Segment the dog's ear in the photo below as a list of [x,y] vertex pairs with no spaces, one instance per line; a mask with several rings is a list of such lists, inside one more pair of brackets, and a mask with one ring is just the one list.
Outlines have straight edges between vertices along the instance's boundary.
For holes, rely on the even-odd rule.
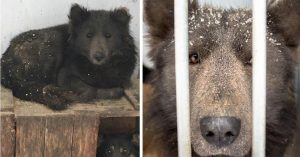
[[[173,32],[174,26],[174,0],[145,0],[145,4],[144,8],[145,12],[145,19],[149,27],[150,41],[150,43],[152,46],[159,42],[164,40],[169,34],[171,32]],[[193,0],[191,3],[190,0],[187,0],[189,5],[189,9],[190,13],[198,8],[198,5],[197,0]]]
[[152,45],[156,43],[158,43],[166,38],[169,33],[173,31],[174,25],[174,1],[172,0],[145,0],[145,4],[144,8],[145,12],[145,19],[149,27],[150,39],[150,41]]
[[111,17],[121,23],[125,25],[128,25],[131,19],[131,15],[129,13],[128,9],[124,7],[116,9],[111,13]]
[[291,49],[293,54],[290,55],[299,57],[297,60],[299,61],[300,59],[300,1],[298,0],[269,0],[268,3],[268,25],[272,30],[275,34],[276,33],[282,34],[285,40],[287,46]]
[[89,17],[89,13],[86,8],[82,7],[77,4],[73,4],[70,10],[69,18],[70,22],[73,26],[77,26],[78,25],[84,21]]

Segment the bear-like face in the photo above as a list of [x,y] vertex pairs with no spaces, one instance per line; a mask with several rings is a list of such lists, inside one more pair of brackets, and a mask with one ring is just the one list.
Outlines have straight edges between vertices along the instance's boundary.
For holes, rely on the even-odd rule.
[[[252,94],[252,41],[251,32],[252,22],[250,10],[218,10],[210,8],[199,8],[191,13],[189,20],[189,59],[191,120],[191,132],[192,146],[194,153],[198,156],[212,156],[216,155],[237,156],[244,156],[250,153],[251,148],[252,120],[252,104],[251,100]],[[288,52],[281,37],[268,32],[267,39],[267,58],[268,56],[267,66],[267,141],[274,137],[270,132],[280,135],[283,141],[289,137],[281,130],[271,130],[272,127],[282,125],[292,130],[294,125],[285,124],[281,119],[286,112],[290,113],[289,118],[294,119],[294,100],[290,99],[288,86],[291,82],[292,67],[290,66]],[[155,80],[156,94],[155,102],[159,103],[162,110],[165,122],[169,128],[176,128],[176,107],[174,41],[173,34],[170,34],[153,52],[155,55],[157,77]]]
[[190,22],[190,53],[189,55],[190,69],[191,115],[192,146],[194,151],[201,156],[212,155],[224,155],[241,156],[246,154],[250,151],[251,145],[251,68],[251,43],[251,11],[232,11],[214,10],[210,8],[200,8],[191,15]]
[[124,134],[118,134],[116,135],[105,135],[103,139],[103,141],[100,145],[100,146],[98,150],[97,157],[129,157],[131,153],[133,145],[131,141],[132,137],[130,135]]
[[88,11],[85,9],[76,5],[71,8],[70,19],[70,32],[71,36],[69,41],[72,46],[74,51],[79,54],[86,57],[90,62],[96,65],[100,65],[108,62],[112,56],[122,54],[122,44],[128,35],[129,30],[129,26],[130,16],[125,8],[117,9],[113,11]]

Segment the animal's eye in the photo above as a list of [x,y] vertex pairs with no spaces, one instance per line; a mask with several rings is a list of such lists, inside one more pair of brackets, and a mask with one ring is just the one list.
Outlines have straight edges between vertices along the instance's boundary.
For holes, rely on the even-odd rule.
[[251,66],[252,66],[252,58],[249,59],[249,60],[245,62],[246,65]]
[[110,33],[106,33],[103,35],[107,38],[111,38],[112,35]]
[[113,151],[109,150],[108,149],[107,154],[111,154],[112,152]]
[[190,54],[189,57],[189,63],[191,64],[195,64],[199,63],[200,59],[199,55],[197,55],[199,54],[195,52],[195,53]]
[[129,154],[129,153],[126,147],[122,148],[121,147],[120,152],[121,154],[125,155]]
[[93,33],[87,33],[86,36],[87,38],[91,38],[93,35]]

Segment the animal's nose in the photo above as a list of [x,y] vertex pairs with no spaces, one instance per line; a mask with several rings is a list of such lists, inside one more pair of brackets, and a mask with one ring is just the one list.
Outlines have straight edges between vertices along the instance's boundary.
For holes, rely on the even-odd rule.
[[219,147],[223,147],[232,144],[239,134],[241,125],[241,121],[238,119],[234,117],[205,117],[200,120],[200,126],[202,135],[206,141],[212,145]]
[[98,61],[102,61],[100,60],[104,59],[104,57],[105,57],[103,53],[99,52],[98,52],[94,54],[94,58]]

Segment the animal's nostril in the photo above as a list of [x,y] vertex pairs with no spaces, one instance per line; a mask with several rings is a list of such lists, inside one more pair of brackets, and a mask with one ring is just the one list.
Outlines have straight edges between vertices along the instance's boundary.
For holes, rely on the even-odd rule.
[[240,127],[241,123],[239,119],[232,117],[205,117],[200,120],[200,122],[201,134],[206,141],[211,144],[218,147],[223,147],[232,144],[236,138],[237,138],[240,131]]
[[94,53],[94,57],[97,61],[101,61],[104,57],[105,56],[101,53],[99,52],[95,54]]
[[207,131],[209,132],[206,132],[205,136],[209,137],[213,137],[215,134],[211,131]]
[[225,133],[225,137],[234,137],[235,136],[233,132],[229,131]]

